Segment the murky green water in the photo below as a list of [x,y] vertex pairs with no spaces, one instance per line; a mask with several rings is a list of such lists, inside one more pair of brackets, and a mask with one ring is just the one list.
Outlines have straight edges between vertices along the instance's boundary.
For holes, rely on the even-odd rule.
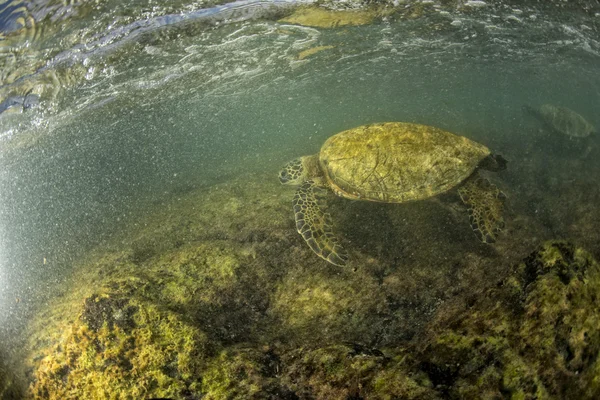
[[[554,104],[572,108],[595,126],[600,126],[600,65],[599,6],[594,2],[538,2],[446,1],[436,2],[400,1],[377,13],[372,23],[358,26],[312,27],[278,21],[297,5],[292,2],[242,2],[224,7],[202,2],[182,2],[167,6],[144,1],[126,2],[94,1],[0,6],[2,80],[0,93],[0,187],[0,336],[6,344],[22,333],[40,305],[54,297],[56,288],[70,278],[79,261],[92,250],[126,243],[122,233],[149,223],[146,219],[180,196],[211,191],[217,185],[243,185],[245,174],[255,173],[259,183],[270,177],[276,185],[279,168],[294,156],[316,153],[325,139],[344,129],[375,122],[403,121],[434,125],[483,143],[509,159],[509,169],[493,180],[508,196],[506,235],[491,250],[478,245],[457,202],[433,212],[410,205],[403,209],[333,201],[332,215],[337,216],[346,246],[358,255],[357,270],[371,262],[382,266],[375,275],[414,264],[441,262],[473,253],[502,270],[522,259],[547,239],[567,239],[598,257],[600,144],[596,135],[583,143],[554,133],[522,109],[524,105]],[[430,297],[452,292],[460,283],[443,278]],[[433,226],[434,236],[411,227],[411,222]],[[281,202],[289,204],[294,192],[281,188]],[[310,260],[305,244],[299,240],[291,243]],[[271,251],[267,263],[275,263],[279,253]],[[288,226],[295,236],[290,205]],[[31,95],[32,107],[22,107],[26,97]],[[419,270],[408,269],[418,283]],[[463,217],[464,227],[453,227]]]

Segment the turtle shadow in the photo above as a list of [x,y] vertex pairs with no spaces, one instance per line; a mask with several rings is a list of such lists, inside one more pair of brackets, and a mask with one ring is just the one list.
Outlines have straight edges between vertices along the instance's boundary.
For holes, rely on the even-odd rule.
[[429,263],[435,262],[469,252],[475,252],[490,256],[495,252],[492,246],[481,243],[474,234],[469,224],[467,211],[456,194],[446,194],[428,200],[398,204],[394,204],[354,201],[339,199],[332,202],[331,213],[334,217],[339,235],[343,237],[343,242],[349,251],[359,253],[362,258],[375,260],[379,263],[396,266],[397,265]]

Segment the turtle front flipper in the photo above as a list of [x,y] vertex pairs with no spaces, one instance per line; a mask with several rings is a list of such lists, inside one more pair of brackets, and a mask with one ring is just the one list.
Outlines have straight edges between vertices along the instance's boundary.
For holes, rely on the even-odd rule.
[[335,265],[341,266],[345,265],[348,258],[348,254],[339,243],[337,238],[332,231],[332,226],[330,214],[324,212],[321,205],[325,199],[317,197],[316,189],[318,190],[313,181],[307,181],[300,186],[296,192],[293,201],[293,205],[295,216],[297,230],[315,253],[320,257]]
[[468,208],[470,223],[473,230],[480,240],[485,243],[494,243],[499,232],[503,229],[505,224],[503,217],[504,203],[507,197],[497,187],[481,176],[476,174],[466,180],[458,190],[460,196],[462,200]]

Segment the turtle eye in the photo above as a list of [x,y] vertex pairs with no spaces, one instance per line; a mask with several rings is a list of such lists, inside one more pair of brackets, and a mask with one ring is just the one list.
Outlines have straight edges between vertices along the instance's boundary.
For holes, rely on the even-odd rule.
[[279,178],[281,183],[285,183],[289,181],[289,176],[287,171],[286,170],[282,170],[279,175]]

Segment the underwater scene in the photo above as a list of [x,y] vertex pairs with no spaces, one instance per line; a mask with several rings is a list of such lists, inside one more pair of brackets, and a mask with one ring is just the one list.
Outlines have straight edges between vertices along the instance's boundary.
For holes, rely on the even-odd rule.
[[600,397],[600,5],[597,0],[304,0],[173,0],[0,0],[0,399],[539,399],[596,399]]

